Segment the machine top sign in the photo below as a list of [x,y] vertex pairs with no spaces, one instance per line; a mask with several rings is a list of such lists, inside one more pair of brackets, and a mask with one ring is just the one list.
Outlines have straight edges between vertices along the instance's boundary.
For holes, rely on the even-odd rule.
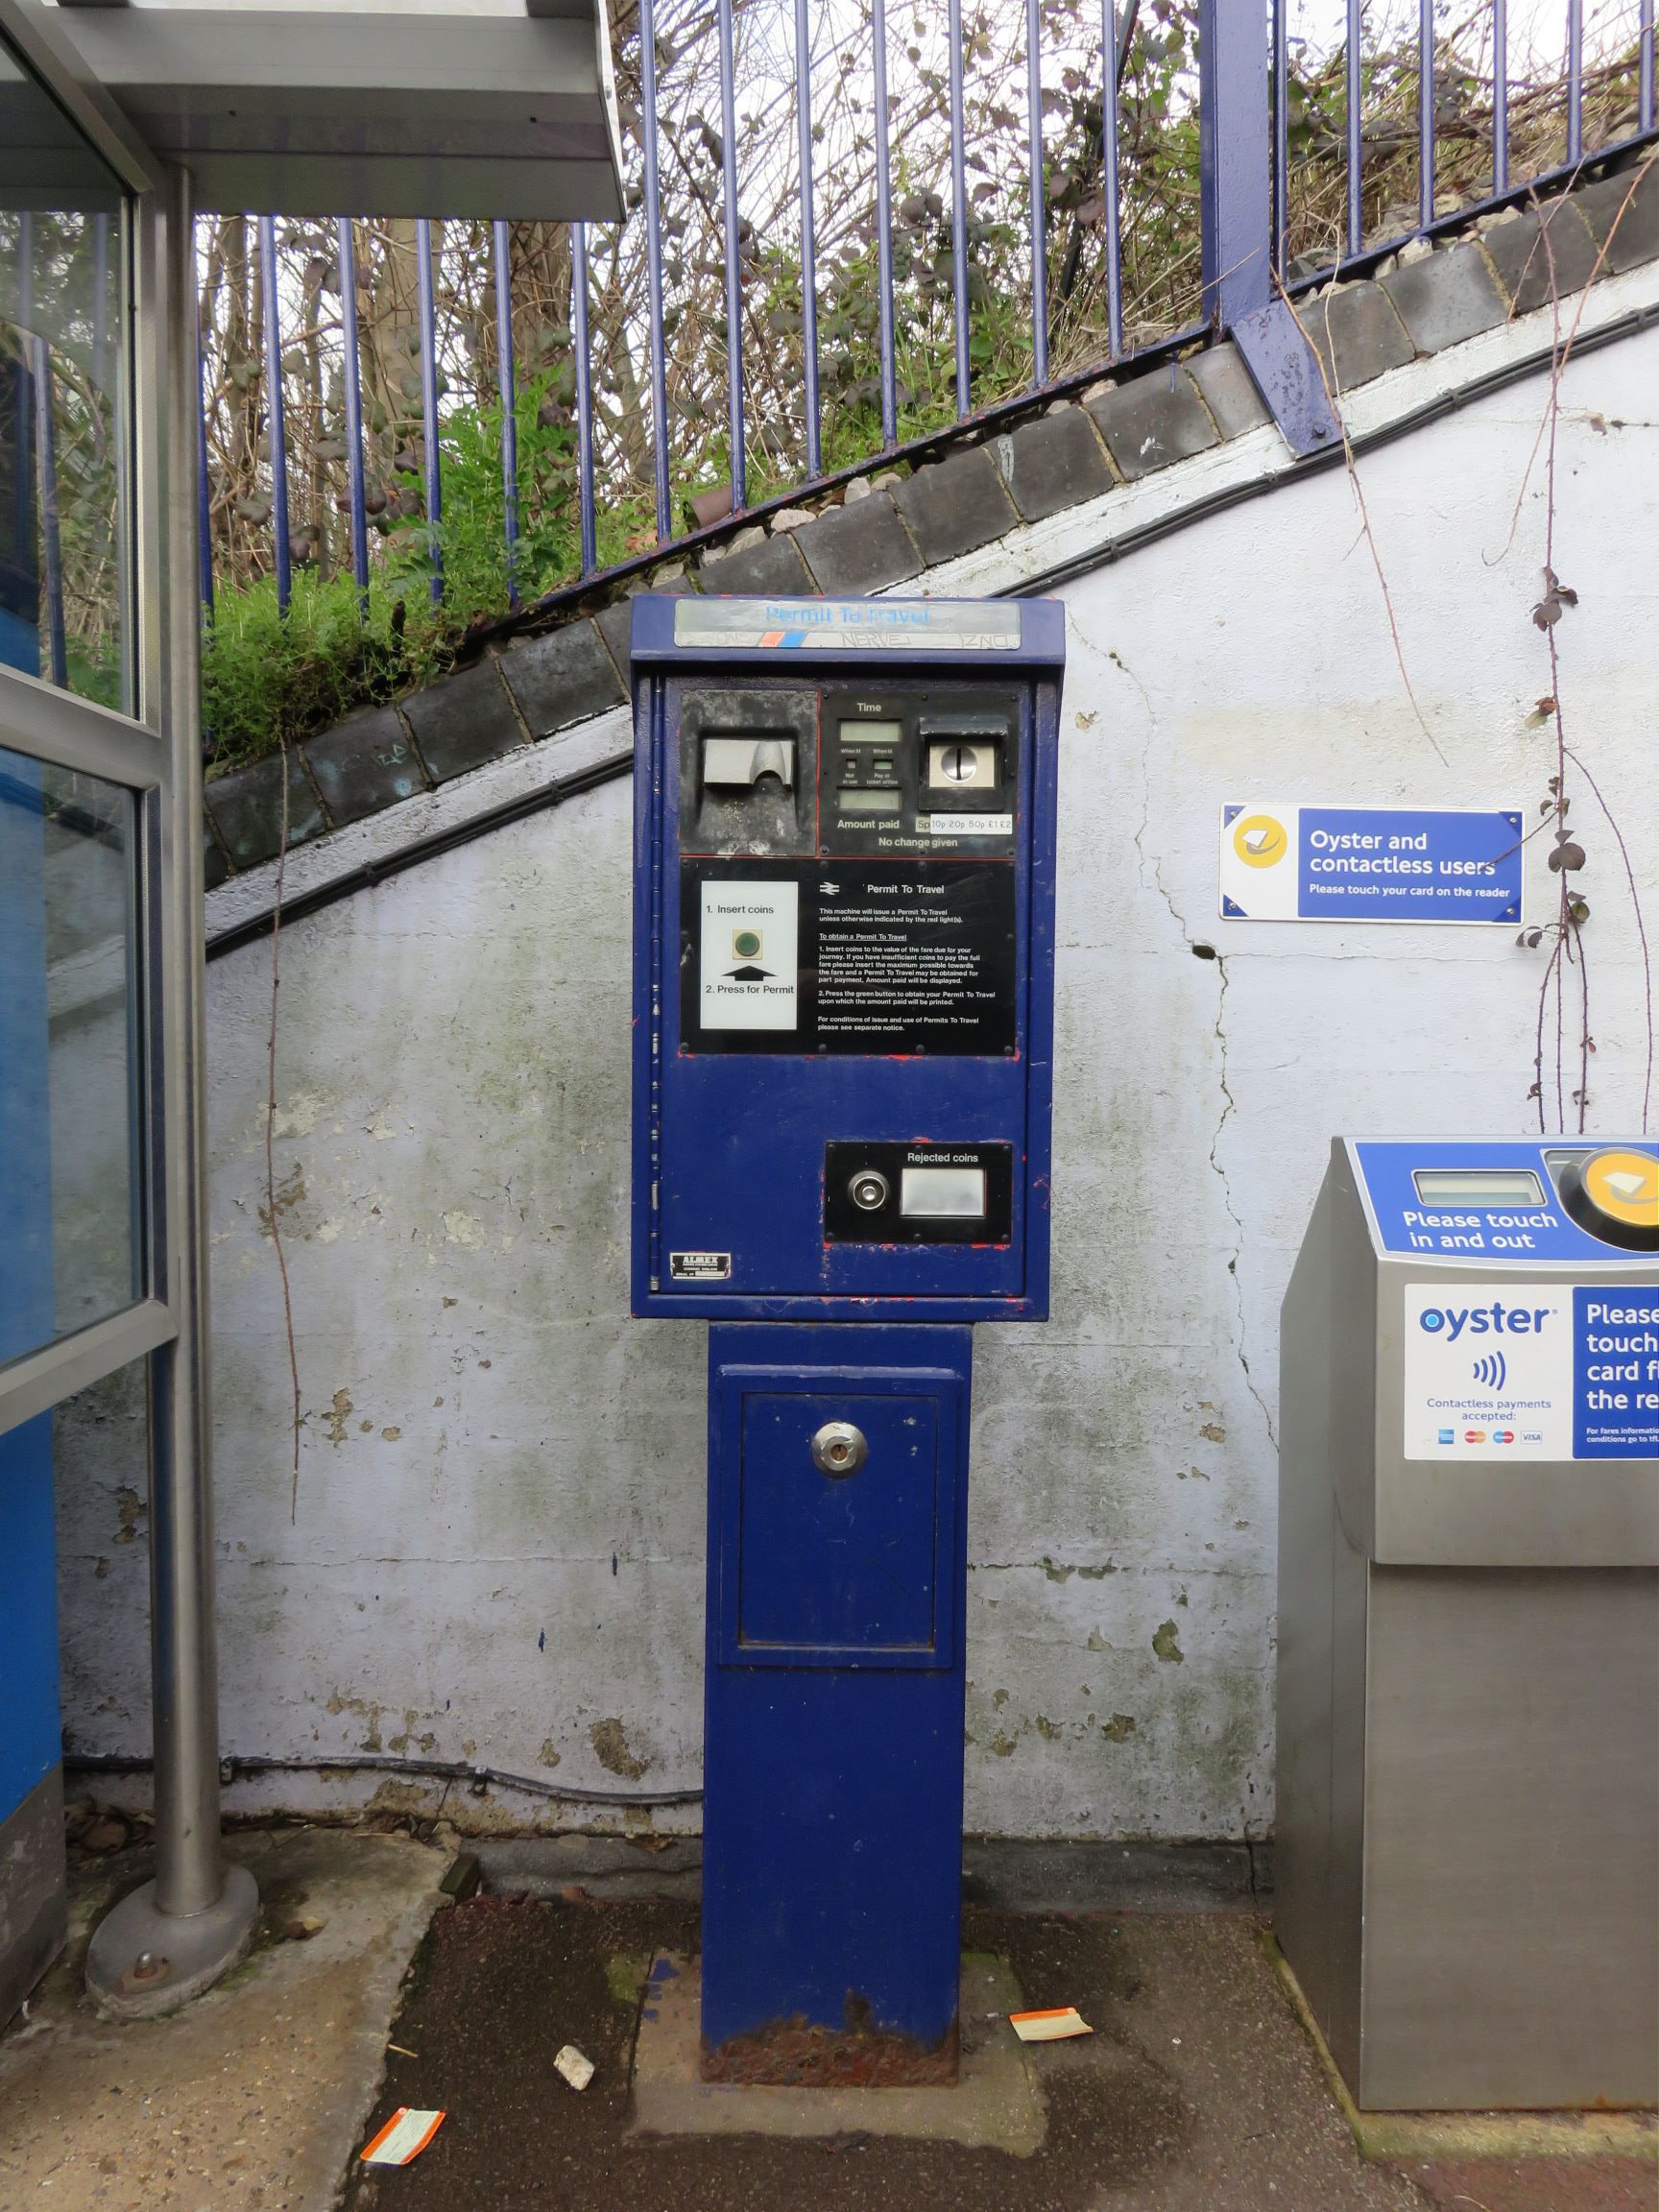
[[1018,651],[1022,637],[1021,605],[1012,602],[926,600],[681,597],[673,601],[673,644],[681,649],[816,650],[950,652]]

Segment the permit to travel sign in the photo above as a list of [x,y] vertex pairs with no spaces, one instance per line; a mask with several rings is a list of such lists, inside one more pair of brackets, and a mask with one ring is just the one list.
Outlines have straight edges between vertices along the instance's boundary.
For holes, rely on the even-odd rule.
[[1517,925],[1523,919],[1523,811],[1519,809],[1380,807],[1262,801],[1225,805],[1220,814],[1219,913],[1231,920]]

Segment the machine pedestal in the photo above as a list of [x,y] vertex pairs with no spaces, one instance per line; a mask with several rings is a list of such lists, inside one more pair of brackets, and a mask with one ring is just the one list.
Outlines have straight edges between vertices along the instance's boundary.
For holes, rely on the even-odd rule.
[[879,2085],[951,2082],[957,2071],[964,1683],[962,1621],[971,1336],[967,1328],[912,1326],[717,1325],[709,1337],[709,1503],[702,2033],[706,2080]]

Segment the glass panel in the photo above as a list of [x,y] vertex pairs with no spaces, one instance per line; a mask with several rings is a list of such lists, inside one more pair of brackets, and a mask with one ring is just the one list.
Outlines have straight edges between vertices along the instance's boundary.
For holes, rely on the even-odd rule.
[[116,180],[51,100],[0,42],[0,661],[113,707],[127,706],[123,675],[124,561],[121,525],[122,197]]
[[134,1080],[133,799],[126,789],[0,749],[0,1363],[124,1309],[140,1294],[139,1188]]

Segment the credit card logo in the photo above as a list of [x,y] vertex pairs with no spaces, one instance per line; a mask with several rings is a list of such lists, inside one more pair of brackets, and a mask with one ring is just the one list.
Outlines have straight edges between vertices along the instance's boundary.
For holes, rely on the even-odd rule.
[[1479,1444],[1486,1441],[1486,1433],[1483,1430],[1472,1429],[1465,1431],[1464,1436],[1464,1441],[1469,1444]]

